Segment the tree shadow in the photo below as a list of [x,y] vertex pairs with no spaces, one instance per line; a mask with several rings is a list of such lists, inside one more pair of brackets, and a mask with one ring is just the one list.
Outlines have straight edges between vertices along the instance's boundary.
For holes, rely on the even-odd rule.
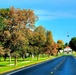
[[7,65],[0,65],[0,67],[5,67]]

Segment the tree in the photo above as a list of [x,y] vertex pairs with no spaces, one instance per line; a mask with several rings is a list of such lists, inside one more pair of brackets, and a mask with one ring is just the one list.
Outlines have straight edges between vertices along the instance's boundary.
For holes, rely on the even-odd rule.
[[16,9],[13,7],[10,8],[9,16],[6,20],[5,18],[5,21],[4,21],[10,31],[13,31],[15,28],[17,30],[21,28],[30,27],[34,27],[34,23],[37,21],[38,17],[34,14],[33,10],[28,9],[30,10],[26,10],[22,9],[24,10]]
[[0,62],[1,60],[1,56],[5,54],[5,51],[1,45],[0,48]]
[[47,50],[45,50],[48,55],[49,53],[49,57],[52,53],[53,47],[54,46],[54,42],[53,38],[52,33],[51,31],[47,31],[46,35],[47,39],[46,37],[45,49]]
[[58,43],[54,43],[52,53],[54,55],[58,55],[57,44]]
[[58,51],[64,48],[64,42],[62,40],[58,40],[57,43],[57,45]]
[[21,52],[23,57],[23,60],[25,60],[25,56],[27,52],[29,43],[28,39],[26,37],[25,35],[24,40],[22,38],[19,43],[21,48]]
[[[4,48],[3,46],[6,39],[5,39],[6,35],[8,35],[8,31],[6,31],[4,32],[4,30],[3,30],[5,26],[5,24],[4,24],[4,19],[7,19],[8,18],[8,14],[9,14],[9,8],[3,9],[4,8],[0,9],[0,43],[2,46],[1,48],[3,47],[3,52],[4,52]],[[4,57],[6,53],[6,50],[4,54]],[[2,50],[2,49],[1,49]]]
[[69,43],[65,43],[64,46],[65,49],[68,45],[69,47]]
[[[0,43],[3,48],[5,51],[4,55],[4,59],[5,61],[9,50],[8,49],[9,47],[5,47],[5,43],[8,41],[9,41],[10,36],[10,32],[5,30],[4,32],[4,30],[0,30]],[[7,42],[6,46],[9,44]],[[5,50],[5,48],[6,48],[6,49]]]
[[39,55],[42,51],[41,47],[45,44],[46,40],[46,31],[44,27],[40,26],[38,27],[34,30],[34,35],[33,40],[34,44],[36,47],[34,48],[37,48],[36,53],[37,57],[37,61],[39,59]]
[[0,9],[0,29],[3,29],[5,25],[3,21],[5,21],[3,20],[8,18],[9,11],[9,8],[3,9],[4,8]]
[[2,29],[4,25],[3,25],[2,21],[3,23],[3,17],[0,16],[0,31]]
[[74,51],[76,51],[76,37],[74,37],[70,40],[69,45]]
[[[17,31],[12,32],[11,37],[11,43],[12,41],[11,49],[12,51],[10,52],[14,53],[14,56],[17,63],[17,57],[19,54],[19,52],[22,52],[23,54],[23,58],[24,58],[26,51],[27,46],[26,48],[27,44],[28,46],[28,40],[25,36],[25,35],[22,30],[18,30],[20,31],[15,32]],[[17,55],[16,56],[16,54],[17,54]],[[16,64],[16,63],[15,62],[15,64]]]
[[28,43],[28,39],[25,31],[26,29],[30,28],[30,29],[34,27],[34,25],[35,21],[39,18],[34,14],[33,10],[29,10],[31,9],[27,10],[23,9],[24,10],[16,9],[13,7],[12,6],[9,10],[9,12],[7,16],[8,17],[5,17],[3,22],[5,25],[3,29],[4,41],[5,42],[3,46],[5,47],[3,48],[8,48],[12,51],[10,51],[10,56],[12,52],[15,58],[15,62],[17,62],[17,55],[19,55],[19,51],[24,51],[22,52],[26,51],[25,48]]
[[0,16],[4,18],[8,18],[9,13],[10,9],[8,8],[4,8],[0,9]]

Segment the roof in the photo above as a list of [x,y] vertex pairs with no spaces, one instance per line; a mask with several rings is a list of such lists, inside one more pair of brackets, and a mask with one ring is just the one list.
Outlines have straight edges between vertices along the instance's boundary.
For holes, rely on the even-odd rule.
[[72,51],[72,49],[68,46],[63,50],[66,51]]

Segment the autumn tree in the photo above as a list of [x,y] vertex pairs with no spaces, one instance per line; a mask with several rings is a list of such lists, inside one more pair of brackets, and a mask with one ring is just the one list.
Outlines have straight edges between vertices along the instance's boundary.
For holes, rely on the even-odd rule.
[[[24,53],[24,51],[26,48],[25,47],[28,43],[28,37],[27,39],[25,30],[28,28],[33,28],[34,26],[35,21],[39,18],[34,14],[33,10],[29,10],[31,9],[27,10],[23,9],[24,10],[16,9],[13,7],[12,6],[9,10],[8,16],[9,17],[4,19],[4,23],[6,26],[5,25],[4,29],[3,33],[4,31],[3,35],[6,31],[6,35],[7,34],[5,38],[6,40],[4,41],[6,41],[4,46],[5,46],[6,49],[8,47],[11,51],[9,52],[14,53],[15,59],[16,60],[15,63],[17,60],[17,56],[16,55],[17,53],[20,54],[18,53],[21,49]],[[10,35],[10,37],[7,36]]]
[[9,14],[9,18],[4,20],[6,21],[5,22],[9,29],[11,31],[15,29],[17,30],[21,28],[28,27],[33,27],[35,22],[38,18],[34,13],[33,11],[29,9],[30,10],[24,10],[26,9],[20,10],[21,9],[16,9],[13,7],[11,7],[10,10]]
[[57,56],[58,54],[57,43],[54,42],[52,53],[53,55]]
[[[4,59],[6,59],[6,54],[8,55],[10,59],[9,62],[11,62],[11,57],[12,55],[15,59],[15,65],[17,65],[17,58],[20,56],[24,57],[23,58],[23,60],[25,60],[25,56],[27,52],[34,58],[34,56],[37,56],[37,61],[39,58],[39,54],[44,54],[45,52],[49,54],[50,56],[52,53],[53,48],[55,53],[56,49],[56,43],[55,45],[53,38],[52,33],[51,31],[47,31],[47,33],[45,28],[41,26],[35,27],[35,23],[38,19],[39,18],[35,15],[33,10],[27,9],[29,10],[24,9],[20,10],[22,9],[16,9],[13,7],[10,8],[4,9],[0,9],[0,46],[1,44],[0,49],[0,54],[3,55],[4,53]],[[55,50],[54,48],[55,46]]]
[[42,51],[41,47],[45,44],[46,40],[46,31],[44,27],[40,26],[36,27],[36,29],[34,31],[34,36],[33,41],[34,39],[34,45],[35,45],[37,49],[36,50],[37,59],[38,61],[39,55]]
[[46,37],[45,49],[47,50],[45,50],[48,55],[50,56],[52,53],[54,42],[53,38],[52,33],[51,31],[47,31],[46,35],[47,39]]
[[57,43],[57,45],[58,51],[64,48],[64,42],[62,40],[58,40]]

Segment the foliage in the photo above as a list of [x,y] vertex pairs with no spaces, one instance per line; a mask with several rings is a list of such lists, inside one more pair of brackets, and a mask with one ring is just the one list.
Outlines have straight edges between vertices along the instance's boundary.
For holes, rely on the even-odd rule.
[[17,9],[13,7],[5,9],[0,9],[0,54],[3,55],[4,53],[4,58],[5,60],[8,55],[11,59],[11,56],[15,58],[15,65],[17,65],[17,59],[18,57],[22,57],[24,61],[25,59],[25,57],[28,52],[29,56],[34,55],[35,57],[36,55],[38,59],[39,58],[39,54],[43,54],[46,53],[50,55],[52,54],[52,50],[56,50],[54,48],[55,46],[53,38],[52,33],[51,31],[46,31],[46,29],[45,28],[41,26],[35,27],[35,23],[38,19],[38,16],[34,14],[34,11],[29,9],[28,10],[24,9],[20,10],[22,9]]
[[69,43],[65,43],[64,46],[65,49],[68,45],[69,47]]
[[52,53],[54,55],[58,55],[58,52],[57,45],[58,44],[54,43]]
[[2,22],[1,20],[0,20],[3,26],[3,23],[5,25],[1,31],[2,36],[1,34],[0,37],[1,35],[0,39],[1,37],[0,42],[1,40],[2,44],[6,51],[7,51],[8,48],[9,50],[10,51],[6,53],[9,55],[14,54],[12,55],[16,58],[19,54],[19,52],[21,52],[25,54],[26,52],[26,48],[28,47],[26,47],[29,43],[28,38],[26,34],[26,30],[29,28],[35,27],[34,26],[34,24],[38,17],[34,14],[33,10],[28,10],[22,9],[24,10],[16,9],[13,7],[12,6],[9,10],[5,9],[1,9],[0,14],[1,14],[1,18],[3,18]]
[[45,47],[45,51],[46,53],[51,55],[52,53],[52,51],[54,46],[54,42],[53,37],[51,31],[47,31],[46,36],[46,40]]
[[74,51],[76,51],[76,37],[74,37],[70,40],[69,45]]
[[62,40],[58,40],[57,42],[57,46],[58,50],[60,50],[64,48],[64,42]]

